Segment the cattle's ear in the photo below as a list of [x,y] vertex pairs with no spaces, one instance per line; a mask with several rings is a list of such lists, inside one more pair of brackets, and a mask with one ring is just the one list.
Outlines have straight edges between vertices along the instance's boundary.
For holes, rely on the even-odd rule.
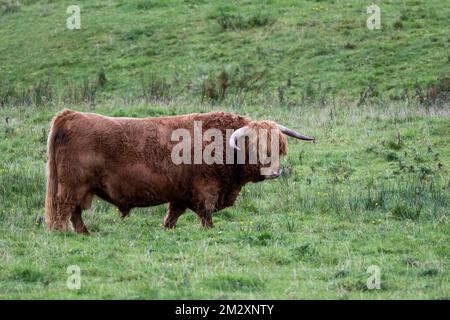
[[286,156],[288,152],[288,149],[287,138],[283,135],[281,131],[279,131],[279,150],[280,156]]

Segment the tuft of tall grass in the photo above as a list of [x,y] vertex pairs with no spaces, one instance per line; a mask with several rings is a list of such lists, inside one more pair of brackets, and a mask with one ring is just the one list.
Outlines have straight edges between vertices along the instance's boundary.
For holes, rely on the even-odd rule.
[[31,89],[29,96],[33,105],[36,106],[41,106],[46,104],[52,101],[53,88],[52,87],[48,78],[46,79],[42,79],[34,86]]
[[298,192],[294,199],[295,207],[295,211],[307,213],[324,213],[333,215],[360,214],[365,214],[373,212],[389,212],[395,219],[413,219],[436,220],[443,216],[447,215],[450,208],[450,196],[446,190],[446,183],[437,178],[433,181],[422,180],[418,174],[417,176],[391,181],[383,181],[375,183],[365,188],[344,190],[343,187],[333,187],[328,184],[317,186],[313,188],[304,186]]
[[235,31],[238,30],[243,30],[252,28],[272,25],[275,21],[275,20],[271,13],[258,11],[258,12],[247,15],[243,15],[239,13],[231,13],[224,10],[220,10],[216,18],[216,19],[222,30],[231,30]]
[[97,93],[99,89],[99,85],[97,80],[92,81],[87,78],[85,78],[81,84],[76,84],[68,85],[65,89],[62,95],[62,100],[67,104],[85,104],[83,103],[94,105],[97,101]]
[[254,92],[257,96],[264,85],[265,71],[263,71],[235,68],[236,69],[228,70],[222,69],[218,74],[213,71],[209,71],[209,73],[203,76],[200,86],[201,102],[208,101],[213,102],[225,100],[229,96],[231,99],[230,103],[233,103],[233,99],[251,101],[247,96],[250,92]]
[[157,101],[166,101],[171,99],[171,92],[172,86],[169,82],[164,79],[152,76],[148,81],[142,81],[142,98],[146,101],[150,102]]
[[19,11],[21,6],[21,4],[19,1],[15,0],[0,0],[0,15],[11,14]]

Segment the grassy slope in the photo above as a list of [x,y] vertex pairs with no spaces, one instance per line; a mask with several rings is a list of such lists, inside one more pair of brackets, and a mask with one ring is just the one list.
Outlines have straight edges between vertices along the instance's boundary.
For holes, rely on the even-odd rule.
[[[241,2],[188,0],[153,1],[133,0],[129,1],[78,1],[82,11],[82,30],[70,31],[65,28],[67,6],[73,2],[30,1],[16,12],[0,14],[0,79],[15,84],[29,85],[46,76],[54,83],[61,84],[68,80],[79,81],[88,76],[93,77],[103,67],[110,81],[108,89],[130,90],[144,78],[151,76],[162,76],[173,82],[175,78],[179,80],[179,88],[184,89],[189,81],[198,84],[202,74],[222,69],[233,70],[238,67],[249,72],[265,70],[264,82],[275,92],[278,85],[285,85],[290,78],[292,83],[286,94],[295,97],[304,91],[309,82],[330,94],[354,98],[371,84],[384,93],[400,94],[405,87],[411,89],[416,81],[424,85],[449,72],[450,6],[443,0],[374,1],[382,10],[382,30],[370,31],[366,28],[366,5],[357,0],[339,1],[245,1]],[[270,16],[275,22],[270,25],[233,31],[222,31],[217,21],[220,11],[251,17],[261,12]]]
[[[0,141],[0,298],[370,298],[449,298],[449,242],[450,178],[449,109],[425,111],[398,107],[357,109],[302,109],[248,107],[243,110],[230,110],[259,118],[274,119],[318,137],[320,141],[314,145],[290,140],[290,153],[284,162],[285,174],[282,179],[247,186],[235,206],[215,215],[216,229],[204,231],[191,211],[180,218],[179,227],[173,231],[164,231],[161,225],[166,206],[135,210],[128,219],[120,220],[117,210],[99,200],[85,217],[92,234],[88,237],[47,232],[42,224],[45,189],[45,142],[48,122],[57,109],[0,109],[0,119],[10,118],[8,127],[2,122]],[[112,115],[148,116],[212,110],[211,107],[137,105],[125,108],[110,105],[94,107],[96,112]],[[66,268],[70,265],[80,265],[82,272],[82,290],[72,292],[66,288]],[[366,290],[367,269],[371,264],[381,267],[382,290]],[[400,150],[396,145],[397,127],[401,136]],[[400,171],[399,160],[406,167]]]
[[[398,107],[357,109],[339,108],[277,108],[249,106],[235,111],[226,106],[215,107],[258,118],[270,118],[317,136],[320,143],[313,145],[290,141],[290,153],[285,162],[285,176],[279,180],[247,186],[236,205],[215,216],[216,228],[210,231],[202,230],[193,213],[184,214],[176,231],[166,232],[160,227],[166,206],[136,210],[129,219],[122,221],[115,209],[99,201],[85,217],[92,234],[88,237],[46,232],[41,220],[44,202],[47,123],[59,107],[0,109],[0,298],[286,298],[446,298],[450,296],[448,263],[449,255],[449,175],[450,157],[448,108],[429,112]],[[375,1],[382,9],[382,30],[370,32],[365,26],[365,5],[357,1],[291,1],[240,2],[239,11],[251,18],[261,9],[273,17],[274,25],[235,31],[222,31],[216,19],[220,9],[229,13],[238,12],[230,1],[79,1],[82,8],[82,31],[65,30],[66,6],[73,3],[29,0],[14,13],[0,14],[0,80],[27,87],[45,76],[65,88],[68,81],[92,77],[103,67],[109,80],[107,90],[116,95],[139,85],[141,79],[156,74],[173,82],[176,74],[183,89],[190,80],[198,87],[202,73],[238,67],[251,71],[266,70],[266,87],[276,93],[276,87],[292,79],[288,95],[297,96],[312,81],[330,89],[330,95],[354,97],[371,83],[381,90],[396,93],[418,81],[425,84],[448,71],[449,19],[450,9],[444,1]],[[213,107],[140,105],[126,106],[110,104],[94,107],[100,113],[121,116],[153,116],[209,110]],[[74,264],[81,266],[83,278],[80,292],[66,289],[66,267]],[[366,291],[367,267],[373,264],[381,267],[382,291]],[[397,128],[401,135],[402,146],[396,146]],[[403,26],[395,30],[394,24],[400,21]]]

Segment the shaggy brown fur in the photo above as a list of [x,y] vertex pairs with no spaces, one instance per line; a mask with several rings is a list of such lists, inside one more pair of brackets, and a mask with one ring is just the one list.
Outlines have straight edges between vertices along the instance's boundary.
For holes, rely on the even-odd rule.
[[[278,129],[276,123],[269,121],[252,121],[247,118],[228,113],[220,112],[142,119],[105,117],[97,114],[76,112],[65,109],[54,118],[48,140],[48,175],[46,205],[46,218],[49,229],[67,230],[69,219],[77,233],[89,233],[82,219],[82,210],[90,208],[92,200],[95,195],[117,206],[121,212],[123,217],[127,216],[132,208],[153,206],[169,202],[167,215],[163,223],[166,228],[175,227],[178,218],[188,208],[196,212],[204,227],[213,227],[212,213],[229,206],[233,205],[243,186],[249,182],[256,182],[266,179],[260,173],[261,164],[190,164],[175,165],[171,159],[171,151],[178,141],[171,141],[171,134],[175,129],[184,128],[193,133],[193,121],[203,121],[203,132],[210,128],[220,129],[226,142],[225,129],[237,129],[244,126],[252,128]],[[287,151],[286,137],[279,132],[280,155],[285,155]],[[247,141],[247,151],[256,141]],[[209,143],[204,142],[203,148]]]

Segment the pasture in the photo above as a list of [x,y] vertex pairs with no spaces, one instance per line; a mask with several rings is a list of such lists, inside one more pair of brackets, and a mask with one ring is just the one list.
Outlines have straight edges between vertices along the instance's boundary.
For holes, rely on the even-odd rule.
[[[109,115],[153,116],[223,109],[261,119],[270,118],[318,137],[316,145],[290,140],[289,153],[283,163],[284,175],[277,180],[247,185],[235,206],[214,215],[216,227],[211,230],[203,230],[194,213],[188,212],[180,218],[177,229],[166,231],[162,226],[166,206],[135,210],[123,221],[115,208],[99,200],[84,216],[91,236],[48,232],[44,225],[46,139],[49,120],[58,109],[7,108],[0,110],[2,122],[0,149],[0,236],[0,298],[160,298],[164,299],[193,298],[209,299],[220,298],[372,298],[448,298],[450,293],[448,263],[449,253],[450,157],[448,108],[423,108],[401,105],[354,107],[290,108],[250,106],[237,110],[224,106],[195,106],[182,104],[121,106],[109,104],[95,106],[79,106],[77,110],[90,110]],[[81,290],[68,290],[66,269],[73,264],[81,268]],[[366,271],[372,265],[380,267],[381,289],[368,290],[366,283],[371,274]]]
[[[450,8],[445,0],[420,1],[298,0],[261,1],[149,0],[92,1],[0,0],[0,299],[364,299],[450,299],[450,103]],[[283,161],[283,174],[279,179],[246,186],[235,205],[214,215],[215,229],[203,230],[194,212],[184,213],[174,231],[162,228],[167,205],[135,210],[123,221],[116,208],[98,199],[83,217],[90,231],[89,236],[47,231],[44,220],[47,138],[51,117],[65,107],[112,116],[149,117],[223,110],[261,120],[270,119],[317,138],[316,144],[289,139],[289,154]],[[81,30],[67,30],[67,5],[79,4],[81,11]],[[381,30],[367,29],[367,6],[374,4],[381,6]],[[72,290],[67,285],[69,267],[77,266],[81,272],[81,288]],[[367,280],[379,278],[379,289],[367,286]]]

